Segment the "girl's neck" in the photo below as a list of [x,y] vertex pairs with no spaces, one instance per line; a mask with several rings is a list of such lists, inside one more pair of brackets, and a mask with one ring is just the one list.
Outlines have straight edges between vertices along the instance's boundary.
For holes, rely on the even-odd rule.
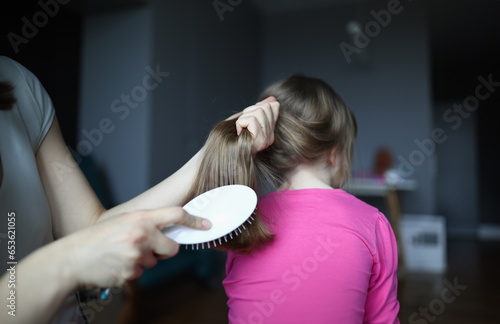
[[286,182],[278,190],[288,190],[309,189],[313,188],[328,189],[334,189],[331,185],[332,172],[331,168],[321,162],[316,164],[299,164],[289,175]]

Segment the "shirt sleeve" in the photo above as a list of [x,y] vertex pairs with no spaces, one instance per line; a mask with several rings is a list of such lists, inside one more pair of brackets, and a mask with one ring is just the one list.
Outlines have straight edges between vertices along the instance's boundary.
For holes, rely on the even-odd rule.
[[17,62],[6,57],[0,57],[0,65],[2,68],[3,79],[14,86],[14,95],[16,99],[16,107],[22,119],[29,136],[33,152],[37,151],[53,122],[55,115],[53,104],[48,94],[39,80],[33,73]]
[[394,233],[390,224],[384,215],[380,214],[377,221],[375,231],[375,243],[376,253],[365,306],[365,313],[363,323],[370,324],[380,324],[399,323],[397,316],[399,311],[399,303],[397,299],[397,283],[398,251]]

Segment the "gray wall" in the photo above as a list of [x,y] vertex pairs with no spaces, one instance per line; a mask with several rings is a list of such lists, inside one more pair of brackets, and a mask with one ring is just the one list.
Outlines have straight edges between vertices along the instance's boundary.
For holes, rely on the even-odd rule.
[[[79,127],[79,142],[88,140],[82,132],[99,128],[99,123],[104,119],[110,120],[112,130],[103,136],[95,135],[96,145],[92,144],[90,154],[97,166],[107,178],[113,204],[128,200],[172,174],[200,148],[213,124],[223,119],[253,103],[257,96],[260,67],[260,34],[258,14],[250,4],[241,4],[237,10],[226,15],[222,22],[210,2],[188,1],[151,1],[144,5],[87,15],[84,21],[83,42],[80,122]],[[153,88],[155,80],[150,78],[144,83],[144,79],[149,74],[148,69],[157,70],[158,84]],[[131,96],[124,100],[122,95]]]
[[157,183],[175,171],[200,148],[214,123],[229,116],[234,112],[241,110],[256,101],[260,68],[259,59],[259,21],[257,13],[249,4],[243,3],[231,12],[227,12],[222,22],[210,2],[189,1],[154,1],[154,52],[153,61],[158,63],[170,72],[165,89],[155,94],[153,103],[151,153],[152,162],[151,183]]
[[[263,40],[263,70],[262,87],[279,78],[298,72],[324,79],[338,91],[355,113],[359,128],[357,147],[355,154],[357,170],[372,169],[374,151],[381,146],[390,148],[396,161],[395,167],[399,167],[398,155],[408,160],[411,153],[418,148],[413,142],[417,139],[429,138],[433,129],[432,116],[429,49],[426,18],[423,8],[414,3],[402,8],[400,13],[392,15],[390,23],[375,36],[359,55],[351,55],[352,63],[348,63],[338,45],[342,42],[352,43],[346,31],[346,23],[357,18],[363,25],[375,19],[368,13],[372,10],[378,11],[387,8],[387,2],[379,2],[362,8],[350,5],[334,8],[282,14],[276,13],[265,17]],[[435,153],[425,157],[422,164],[416,167],[409,177],[418,181],[418,190],[403,194],[404,213],[432,213],[436,212],[435,191]]]
[[463,98],[448,102],[437,102],[435,108],[435,126],[445,130],[445,141],[436,146],[438,158],[438,173],[436,189],[438,213],[446,216],[449,234],[457,236],[474,236],[479,222],[479,209],[478,194],[479,190],[478,175],[477,118],[476,113],[472,113],[466,118],[460,118],[460,123],[456,122],[459,115],[454,115],[452,123],[445,116],[447,111],[454,108],[454,104],[463,102]]
[[[105,176],[111,190],[110,194],[112,202],[119,203],[130,199],[148,188],[148,176],[150,172],[151,148],[147,144],[151,137],[149,130],[151,126],[151,91],[145,90],[142,82],[147,74],[146,67],[151,65],[150,60],[152,46],[150,9],[143,7],[134,7],[129,9],[89,15],[85,17],[83,31],[80,107],[80,112],[77,151],[80,155],[87,155],[86,147],[90,147],[91,151],[89,155]],[[85,136],[84,131],[94,134],[92,142]],[[100,129],[109,122],[109,126]]]

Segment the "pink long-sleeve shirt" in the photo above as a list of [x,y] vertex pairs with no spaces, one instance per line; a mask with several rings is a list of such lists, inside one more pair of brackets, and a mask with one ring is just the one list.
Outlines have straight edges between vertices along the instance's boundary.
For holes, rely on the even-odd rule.
[[397,298],[397,246],[391,226],[382,213],[342,190],[336,189],[303,189],[272,192],[260,199],[258,206],[275,237],[274,241],[264,248],[248,255],[229,252],[226,267],[226,277],[223,282],[228,298],[229,322],[233,324],[258,323],[274,323],[278,324],[301,323],[327,324],[338,323],[346,324],[363,323],[399,323],[397,316],[400,307]]

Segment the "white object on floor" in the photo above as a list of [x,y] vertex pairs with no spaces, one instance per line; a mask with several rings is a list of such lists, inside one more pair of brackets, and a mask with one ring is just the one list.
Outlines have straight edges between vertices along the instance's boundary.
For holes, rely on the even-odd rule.
[[404,214],[400,221],[400,229],[402,244],[399,248],[404,248],[405,264],[407,270],[417,272],[426,272],[441,273],[446,271],[447,267],[446,238],[446,226],[444,216],[424,215],[414,215]]

